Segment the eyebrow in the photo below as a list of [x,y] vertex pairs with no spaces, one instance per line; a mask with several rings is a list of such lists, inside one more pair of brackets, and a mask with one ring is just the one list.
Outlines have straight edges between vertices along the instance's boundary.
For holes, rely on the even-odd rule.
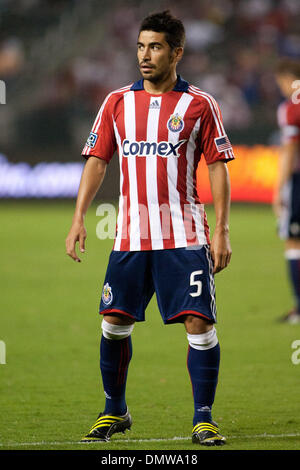
[[[157,41],[149,43],[149,46],[152,46],[157,45],[162,46],[163,44]],[[144,46],[145,44],[139,41],[138,40],[137,45],[141,45]]]

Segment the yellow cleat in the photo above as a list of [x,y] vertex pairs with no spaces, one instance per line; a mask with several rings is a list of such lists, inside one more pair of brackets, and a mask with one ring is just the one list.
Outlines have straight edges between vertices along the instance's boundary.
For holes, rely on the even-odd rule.
[[219,429],[217,424],[213,422],[202,422],[196,424],[193,429],[192,434],[192,442],[197,444],[209,446],[218,446],[226,444],[226,438],[219,433]]
[[110,438],[114,433],[123,432],[128,429],[130,430],[132,424],[132,420],[128,410],[126,414],[122,416],[105,415],[102,413],[100,413],[96,422],[91,429],[88,434],[81,439],[81,442],[109,442]]

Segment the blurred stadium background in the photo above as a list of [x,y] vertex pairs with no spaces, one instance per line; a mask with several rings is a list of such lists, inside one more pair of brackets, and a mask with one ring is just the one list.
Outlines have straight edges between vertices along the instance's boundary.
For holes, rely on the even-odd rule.
[[[214,95],[222,109],[225,127],[236,150],[238,161],[229,167],[232,174],[232,199],[243,201],[270,202],[277,164],[279,138],[276,119],[276,109],[282,98],[274,81],[273,70],[278,56],[300,56],[300,4],[298,0],[204,0],[193,2],[182,0],[122,1],[80,0],[0,0],[0,78],[6,85],[6,104],[0,104],[0,198],[31,197],[75,197],[83,164],[80,154],[97,111],[107,93],[139,78],[135,56],[137,31],[141,19],[151,11],[169,8],[184,21],[187,35],[185,56],[178,70],[188,81]],[[117,171],[118,160],[114,158],[100,194],[102,199],[114,199],[118,196]],[[197,176],[205,202],[210,200],[205,171]]]

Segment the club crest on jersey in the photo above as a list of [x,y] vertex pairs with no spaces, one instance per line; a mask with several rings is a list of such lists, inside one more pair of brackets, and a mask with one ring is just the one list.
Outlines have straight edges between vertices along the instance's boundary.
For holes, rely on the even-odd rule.
[[111,304],[112,300],[113,300],[113,296],[111,286],[108,284],[110,283],[106,283],[103,288],[102,296],[102,300],[105,305],[107,305]]
[[177,113],[175,114],[170,116],[169,121],[168,119],[167,127],[170,131],[175,132],[179,132],[183,130],[184,126],[184,122],[182,117]]
[[95,146],[98,136],[96,133],[91,132],[87,140],[86,145],[91,148],[93,149]]

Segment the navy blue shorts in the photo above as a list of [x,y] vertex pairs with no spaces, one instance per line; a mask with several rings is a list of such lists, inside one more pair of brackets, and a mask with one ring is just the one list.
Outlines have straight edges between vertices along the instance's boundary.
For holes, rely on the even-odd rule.
[[215,286],[213,272],[213,265],[208,245],[204,245],[195,249],[190,249],[183,248],[147,251],[112,251],[110,256],[102,292],[99,314],[121,314],[140,322],[145,320],[145,309],[155,292],[160,313],[165,324],[169,323],[182,322],[185,316],[190,314],[202,317],[214,323],[216,322]]
[[289,181],[283,189],[283,194],[282,194],[284,205],[279,221],[279,225],[278,229],[280,238],[285,239],[296,238],[300,238],[300,173],[294,173]]

